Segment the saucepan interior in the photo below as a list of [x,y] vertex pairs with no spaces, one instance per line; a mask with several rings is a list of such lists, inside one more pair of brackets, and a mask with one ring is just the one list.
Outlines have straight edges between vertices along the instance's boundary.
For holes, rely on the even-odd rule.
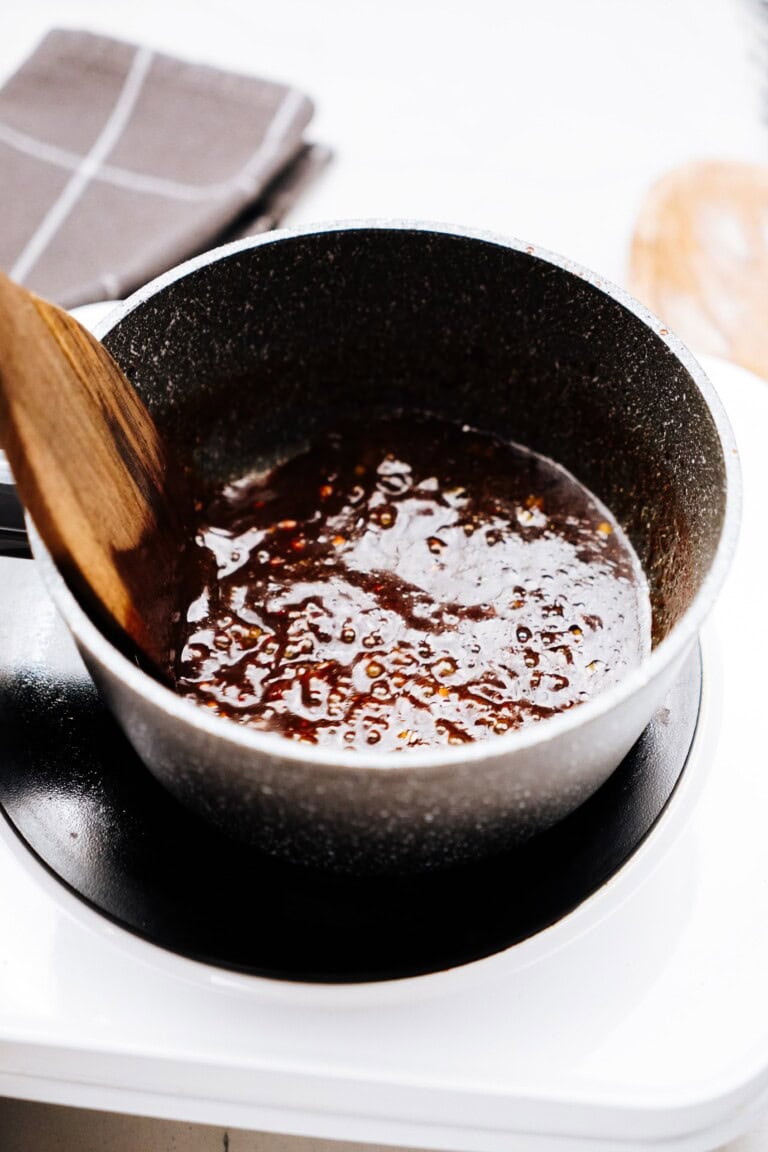
[[715,558],[726,513],[726,461],[713,411],[662,327],[652,328],[602,288],[524,249],[421,230],[364,228],[323,231],[244,249],[198,268],[133,307],[103,339],[140,390],[161,427],[204,483],[216,484],[282,458],[343,418],[397,410],[438,413],[525,445],[560,462],[607,504],[629,535],[650,581],[654,644],[659,642],[690,606]]
[[[625,295],[563,261],[517,243],[422,225],[331,226],[256,240],[201,257],[140,291],[108,321],[102,337],[201,486],[214,485],[276,462],[349,416],[408,411],[436,413],[527,446],[565,466],[609,507],[628,535],[648,576],[652,601],[654,650],[646,663],[600,699],[525,731],[480,742],[488,746],[376,757],[369,752],[338,756],[212,718],[130,668],[68,614],[86,660],[141,756],[178,795],[238,834],[300,859],[440,862],[529,836],[578,805],[613,770],[644,727],[693,641],[725,571],[732,548],[738,480],[730,432],[715,396],[698,367],[674,338]],[[56,595],[67,616],[66,593]]]

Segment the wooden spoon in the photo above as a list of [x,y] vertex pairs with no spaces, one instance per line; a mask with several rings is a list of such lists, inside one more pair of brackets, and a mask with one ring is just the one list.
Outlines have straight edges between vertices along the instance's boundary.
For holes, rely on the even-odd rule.
[[687,164],[667,174],[652,187],[640,211],[631,246],[628,288],[697,351],[722,356],[768,379],[768,325],[765,320],[768,303],[768,168],[744,163],[711,161]]
[[117,626],[162,672],[167,668],[176,571],[182,544],[181,517],[169,492],[177,482],[155,424],[135,391],[103,346],[67,313],[18,286],[0,273],[0,440],[8,456],[18,491],[55,563],[76,594],[107,628]]

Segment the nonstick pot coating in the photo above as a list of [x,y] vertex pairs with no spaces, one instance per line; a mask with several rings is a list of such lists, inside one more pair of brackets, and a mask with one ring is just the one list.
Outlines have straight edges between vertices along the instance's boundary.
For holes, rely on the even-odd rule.
[[344,416],[395,410],[430,411],[521,443],[561,463],[610,507],[633,543],[650,581],[656,642],[684,612],[710,565],[719,539],[725,508],[725,470],[717,428],[689,373],[657,333],[591,283],[527,252],[467,238],[419,231],[328,231],[237,253],[203,267],[136,307],[104,341],[144,396],[162,428],[206,481],[216,483],[287,455]]

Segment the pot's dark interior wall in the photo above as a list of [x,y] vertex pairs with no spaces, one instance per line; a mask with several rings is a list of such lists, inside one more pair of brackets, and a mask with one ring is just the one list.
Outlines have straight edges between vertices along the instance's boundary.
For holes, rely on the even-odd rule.
[[430,410],[523,443],[565,465],[610,507],[631,537],[651,582],[657,642],[687,607],[713,559],[723,520],[725,471],[717,432],[707,406],[692,379],[659,337],[619,303],[576,276],[533,255],[492,243],[419,231],[375,230],[325,232],[259,246],[202,268],[141,304],[108,334],[105,342],[150,404],[160,424],[204,478],[217,479],[241,474],[296,448],[317,430],[357,411],[396,408]]

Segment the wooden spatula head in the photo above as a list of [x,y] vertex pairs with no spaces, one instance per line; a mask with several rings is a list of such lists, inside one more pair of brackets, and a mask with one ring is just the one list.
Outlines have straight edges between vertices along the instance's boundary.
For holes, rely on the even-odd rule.
[[102,345],[67,313],[26,291],[0,274],[0,441],[8,456],[19,493],[54,561],[76,594],[110,626],[116,626],[163,671],[167,667],[177,569],[183,544],[183,517],[179,505],[179,481],[153,421],[134,389]]

